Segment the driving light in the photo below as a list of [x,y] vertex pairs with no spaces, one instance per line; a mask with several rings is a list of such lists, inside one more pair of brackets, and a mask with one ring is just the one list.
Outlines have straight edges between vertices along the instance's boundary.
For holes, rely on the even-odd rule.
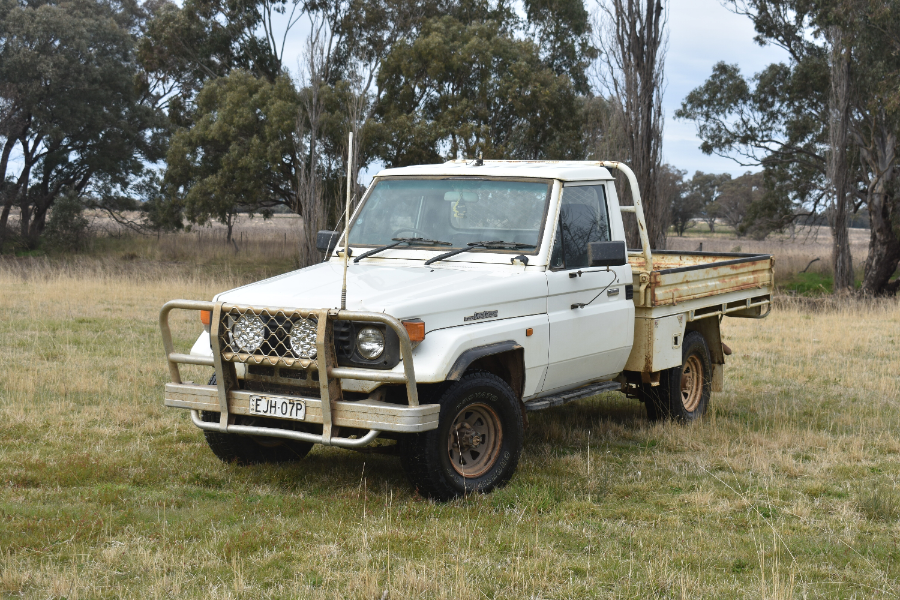
[[315,359],[317,355],[317,323],[315,319],[301,319],[294,322],[291,329],[290,338],[291,347],[295,354],[301,358],[310,359]]
[[250,353],[255,352],[261,345],[264,339],[265,333],[265,326],[262,320],[258,316],[252,315],[242,315],[235,323],[232,328],[232,333],[235,341],[241,350]]
[[366,327],[361,330],[357,337],[357,348],[360,355],[367,360],[373,360],[378,358],[383,353],[385,345],[385,339],[383,334],[380,330],[370,327]]

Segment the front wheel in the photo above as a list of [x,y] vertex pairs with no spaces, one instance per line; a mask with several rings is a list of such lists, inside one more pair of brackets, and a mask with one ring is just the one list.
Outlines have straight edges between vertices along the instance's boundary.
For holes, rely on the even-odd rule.
[[669,418],[684,423],[696,421],[706,413],[711,395],[712,368],[708,347],[704,338],[699,332],[693,331],[686,334],[682,348],[683,358],[682,365],[660,372],[660,386],[643,385],[642,394],[648,413],[648,418],[653,421]]
[[516,469],[523,445],[524,427],[522,415],[517,398],[508,384],[498,377],[488,373],[477,372],[464,375],[462,379],[446,388],[438,401],[441,406],[438,429],[406,436],[400,441],[401,461],[410,481],[423,495],[439,500],[447,500],[472,492],[486,493],[507,483]]

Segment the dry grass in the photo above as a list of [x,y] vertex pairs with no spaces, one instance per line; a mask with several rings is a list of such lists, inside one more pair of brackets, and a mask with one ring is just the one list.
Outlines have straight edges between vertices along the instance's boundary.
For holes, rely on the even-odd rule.
[[[647,424],[642,407],[615,393],[531,416],[522,463],[510,486],[493,494],[440,505],[425,501],[410,491],[395,458],[320,448],[296,465],[241,468],[217,462],[184,412],[163,408],[161,391],[167,375],[155,320],[163,301],[177,297],[205,299],[250,277],[247,273],[203,270],[188,264],[85,260],[63,264],[31,260],[0,263],[0,336],[6,350],[0,377],[0,596],[35,598],[648,598],[833,598],[894,597],[900,594],[900,440],[900,351],[900,310],[896,302],[834,304],[811,311],[795,302],[785,302],[765,321],[726,319],[725,340],[735,351],[726,370],[727,392],[715,395],[709,419],[695,427]],[[199,326],[180,320],[175,331],[180,344],[190,344]]]
[[[796,227],[793,233],[773,234],[764,240],[754,240],[746,238],[736,238],[733,234],[722,232],[711,236],[705,226],[687,231],[683,238],[670,234],[667,239],[667,246],[670,250],[693,251],[698,250],[701,243],[703,251],[757,253],[772,254],[776,260],[776,279],[780,283],[790,280],[794,275],[809,266],[809,272],[831,275],[832,238],[828,227]],[[850,245],[854,268],[860,278],[868,252],[869,231],[865,229],[849,229]],[[811,265],[808,263],[816,258],[820,259]]]
[[238,217],[232,233],[233,243],[226,242],[226,228],[217,223],[202,227],[194,226],[190,231],[149,236],[136,236],[98,217],[92,228],[99,234],[92,238],[86,253],[91,256],[143,263],[169,263],[202,266],[214,270],[223,268],[242,273],[255,270],[264,265],[282,270],[298,268],[299,254],[298,249],[302,228],[302,219],[295,215],[279,214],[269,219]]

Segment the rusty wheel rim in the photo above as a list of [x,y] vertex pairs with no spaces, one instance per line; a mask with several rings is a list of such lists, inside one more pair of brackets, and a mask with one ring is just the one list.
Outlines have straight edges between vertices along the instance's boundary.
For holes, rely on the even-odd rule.
[[691,412],[696,410],[702,398],[703,386],[703,377],[702,364],[697,356],[690,356],[684,364],[681,377],[681,393],[682,403],[686,411]]
[[466,407],[458,413],[450,428],[448,443],[448,453],[451,464],[456,472],[466,478],[477,478],[491,469],[499,457],[502,438],[502,429],[496,412],[485,404],[474,404]]

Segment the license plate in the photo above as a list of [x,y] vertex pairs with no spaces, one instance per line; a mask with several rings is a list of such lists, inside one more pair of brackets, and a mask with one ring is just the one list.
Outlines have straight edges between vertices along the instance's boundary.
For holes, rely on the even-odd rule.
[[256,415],[298,420],[305,420],[306,402],[301,399],[267,396],[251,395],[249,400],[250,404],[250,413]]

